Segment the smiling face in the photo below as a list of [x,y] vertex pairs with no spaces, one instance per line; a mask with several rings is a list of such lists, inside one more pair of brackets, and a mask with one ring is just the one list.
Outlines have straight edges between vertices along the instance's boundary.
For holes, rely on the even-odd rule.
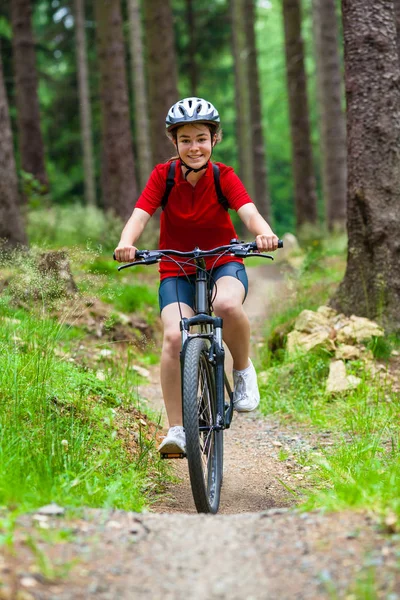
[[200,124],[187,124],[181,127],[177,130],[176,143],[179,154],[182,160],[190,167],[197,169],[206,164],[210,158],[212,151],[211,131],[207,125],[199,123]]

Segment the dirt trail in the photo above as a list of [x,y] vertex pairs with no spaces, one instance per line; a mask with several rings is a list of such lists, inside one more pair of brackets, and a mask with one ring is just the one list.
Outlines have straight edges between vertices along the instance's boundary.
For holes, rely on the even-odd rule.
[[[246,512],[256,512],[274,507],[287,506],[293,498],[279,481],[288,479],[288,470],[276,457],[278,440],[274,439],[275,425],[263,419],[257,414],[240,415],[235,413],[231,428],[224,434],[224,481],[219,514],[228,514]],[[256,356],[258,343],[262,343],[262,330],[272,301],[279,294],[283,294],[285,285],[282,273],[275,265],[263,264],[256,267],[248,268],[249,286],[249,293],[244,306],[251,322],[252,340],[252,357]],[[151,509],[159,513],[195,513],[188,474],[187,461],[174,461],[173,467],[179,483],[169,485],[165,496]],[[152,408],[162,413],[163,423],[167,425],[159,381],[159,366],[153,368],[151,375],[151,383],[140,387],[139,394],[146,399]],[[228,351],[227,362],[227,373],[231,372],[231,358]]]

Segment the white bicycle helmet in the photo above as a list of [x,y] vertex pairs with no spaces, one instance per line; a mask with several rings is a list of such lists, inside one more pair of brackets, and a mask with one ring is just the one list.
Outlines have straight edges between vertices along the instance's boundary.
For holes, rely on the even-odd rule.
[[215,107],[209,102],[203,99],[196,97],[190,97],[181,100],[174,104],[169,110],[166,119],[166,127],[168,131],[170,131],[179,125],[187,123],[200,122],[211,123],[217,125],[217,127],[220,122],[219,114]]

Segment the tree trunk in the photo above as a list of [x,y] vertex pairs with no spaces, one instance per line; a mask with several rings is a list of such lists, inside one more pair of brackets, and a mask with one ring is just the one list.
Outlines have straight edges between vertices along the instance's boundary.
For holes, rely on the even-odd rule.
[[14,155],[13,142],[7,98],[4,84],[2,63],[0,55],[0,129],[1,133],[0,138],[0,245],[4,243],[6,248],[13,248],[19,245],[25,245],[27,242],[20,210],[17,175]]
[[129,106],[125,64],[124,42],[122,30],[122,20],[119,0],[104,0],[95,3],[95,10],[97,25],[97,38],[101,80],[102,141],[102,185],[104,208],[113,212],[125,220],[130,216],[137,198],[137,191],[129,113]]
[[317,71],[318,97],[320,120],[323,195],[326,208],[327,224],[330,231],[336,230],[344,231],[346,223],[346,131],[345,118],[342,107],[343,87],[338,41],[338,30],[335,0],[313,0],[313,13]]
[[267,169],[264,139],[262,127],[262,116],[260,96],[259,75],[257,61],[257,53],[255,35],[255,0],[244,0],[244,22],[246,39],[248,84],[250,109],[249,112],[251,127],[252,138],[251,142],[253,159],[254,197],[253,199],[259,211],[266,220],[270,220],[270,200],[267,177]]
[[144,2],[145,31],[146,37],[147,67],[150,117],[150,133],[153,161],[158,164],[165,161],[174,153],[171,143],[165,134],[165,119],[170,107],[179,100],[177,82],[177,71],[173,21],[170,0],[152,0]]
[[38,85],[35,50],[31,19],[31,7],[30,0],[11,0],[11,16],[13,35],[12,39],[13,47],[17,116],[17,122],[19,141],[19,148],[21,159],[21,166],[24,171],[33,175],[43,186],[43,193],[47,192],[48,186],[48,180],[45,165],[44,148],[40,125],[40,116],[38,95],[37,91]]
[[132,75],[135,123],[139,186],[142,191],[150,174],[152,167],[148,112],[148,104],[145,77],[142,38],[142,33],[141,18],[139,0],[128,0],[128,7],[130,31],[130,44]]
[[316,186],[313,165],[307,92],[303,42],[301,34],[301,11],[300,0],[283,0],[283,8],[287,78],[292,145],[292,155],[296,220],[297,228],[299,232],[307,225],[315,225],[317,221],[317,207]]
[[397,36],[397,53],[398,51],[399,63],[400,61],[400,0],[394,0],[394,7],[395,17]]
[[88,74],[85,32],[84,0],[75,0],[75,17],[77,60],[78,80],[79,100],[81,127],[83,159],[84,170],[85,196],[86,204],[92,206],[96,205],[96,196],[94,166],[92,132],[92,126]]
[[245,32],[243,25],[244,21],[244,0],[231,0],[232,43],[232,47],[234,60],[235,82],[236,124],[237,130],[237,144],[239,156],[239,174],[250,196],[254,199],[254,184],[253,161],[252,136],[250,113],[249,76],[248,71],[247,52]]
[[195,11],[193,5],[193,0],[185,0],[186,6],[186,18],[189,37],[188,50],[188,73],[190,84],[190,96],[197,96],[198,78],[198,72],[196,58],[197,39],[196,32],[196,26]]
[[400,331],[400,271],[399,267],[400,249],[400,71],[396,43],[396,30],[393,15],[393,1],[383,0],[344,0],[342,4],[345,51],[345,79],[347,106],[348,172],[348,197],[347,226],[349,243],[347,269],[343,280],[333,300],[333,306],[347,314],[355,314],[379,320],[389,330]]

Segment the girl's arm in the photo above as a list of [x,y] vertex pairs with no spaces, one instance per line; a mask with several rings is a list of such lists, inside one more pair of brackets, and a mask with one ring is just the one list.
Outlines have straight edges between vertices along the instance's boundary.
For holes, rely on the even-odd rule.
[[149,213],[139,208],[135,208],[131,216],[127,222],[121,234],[121,238],[115,251],[116,260],[120,262],[127,262],[134,261],[137,248],[133,244],[138,240],[151,216]]
[[257,247],[259,251],[272,251],[278,249],[278,237],[273,232],[271,228],[258,211],[256,207],[253,203],[247,203],[238,209],[237,213],[246,227],[255,237]]

